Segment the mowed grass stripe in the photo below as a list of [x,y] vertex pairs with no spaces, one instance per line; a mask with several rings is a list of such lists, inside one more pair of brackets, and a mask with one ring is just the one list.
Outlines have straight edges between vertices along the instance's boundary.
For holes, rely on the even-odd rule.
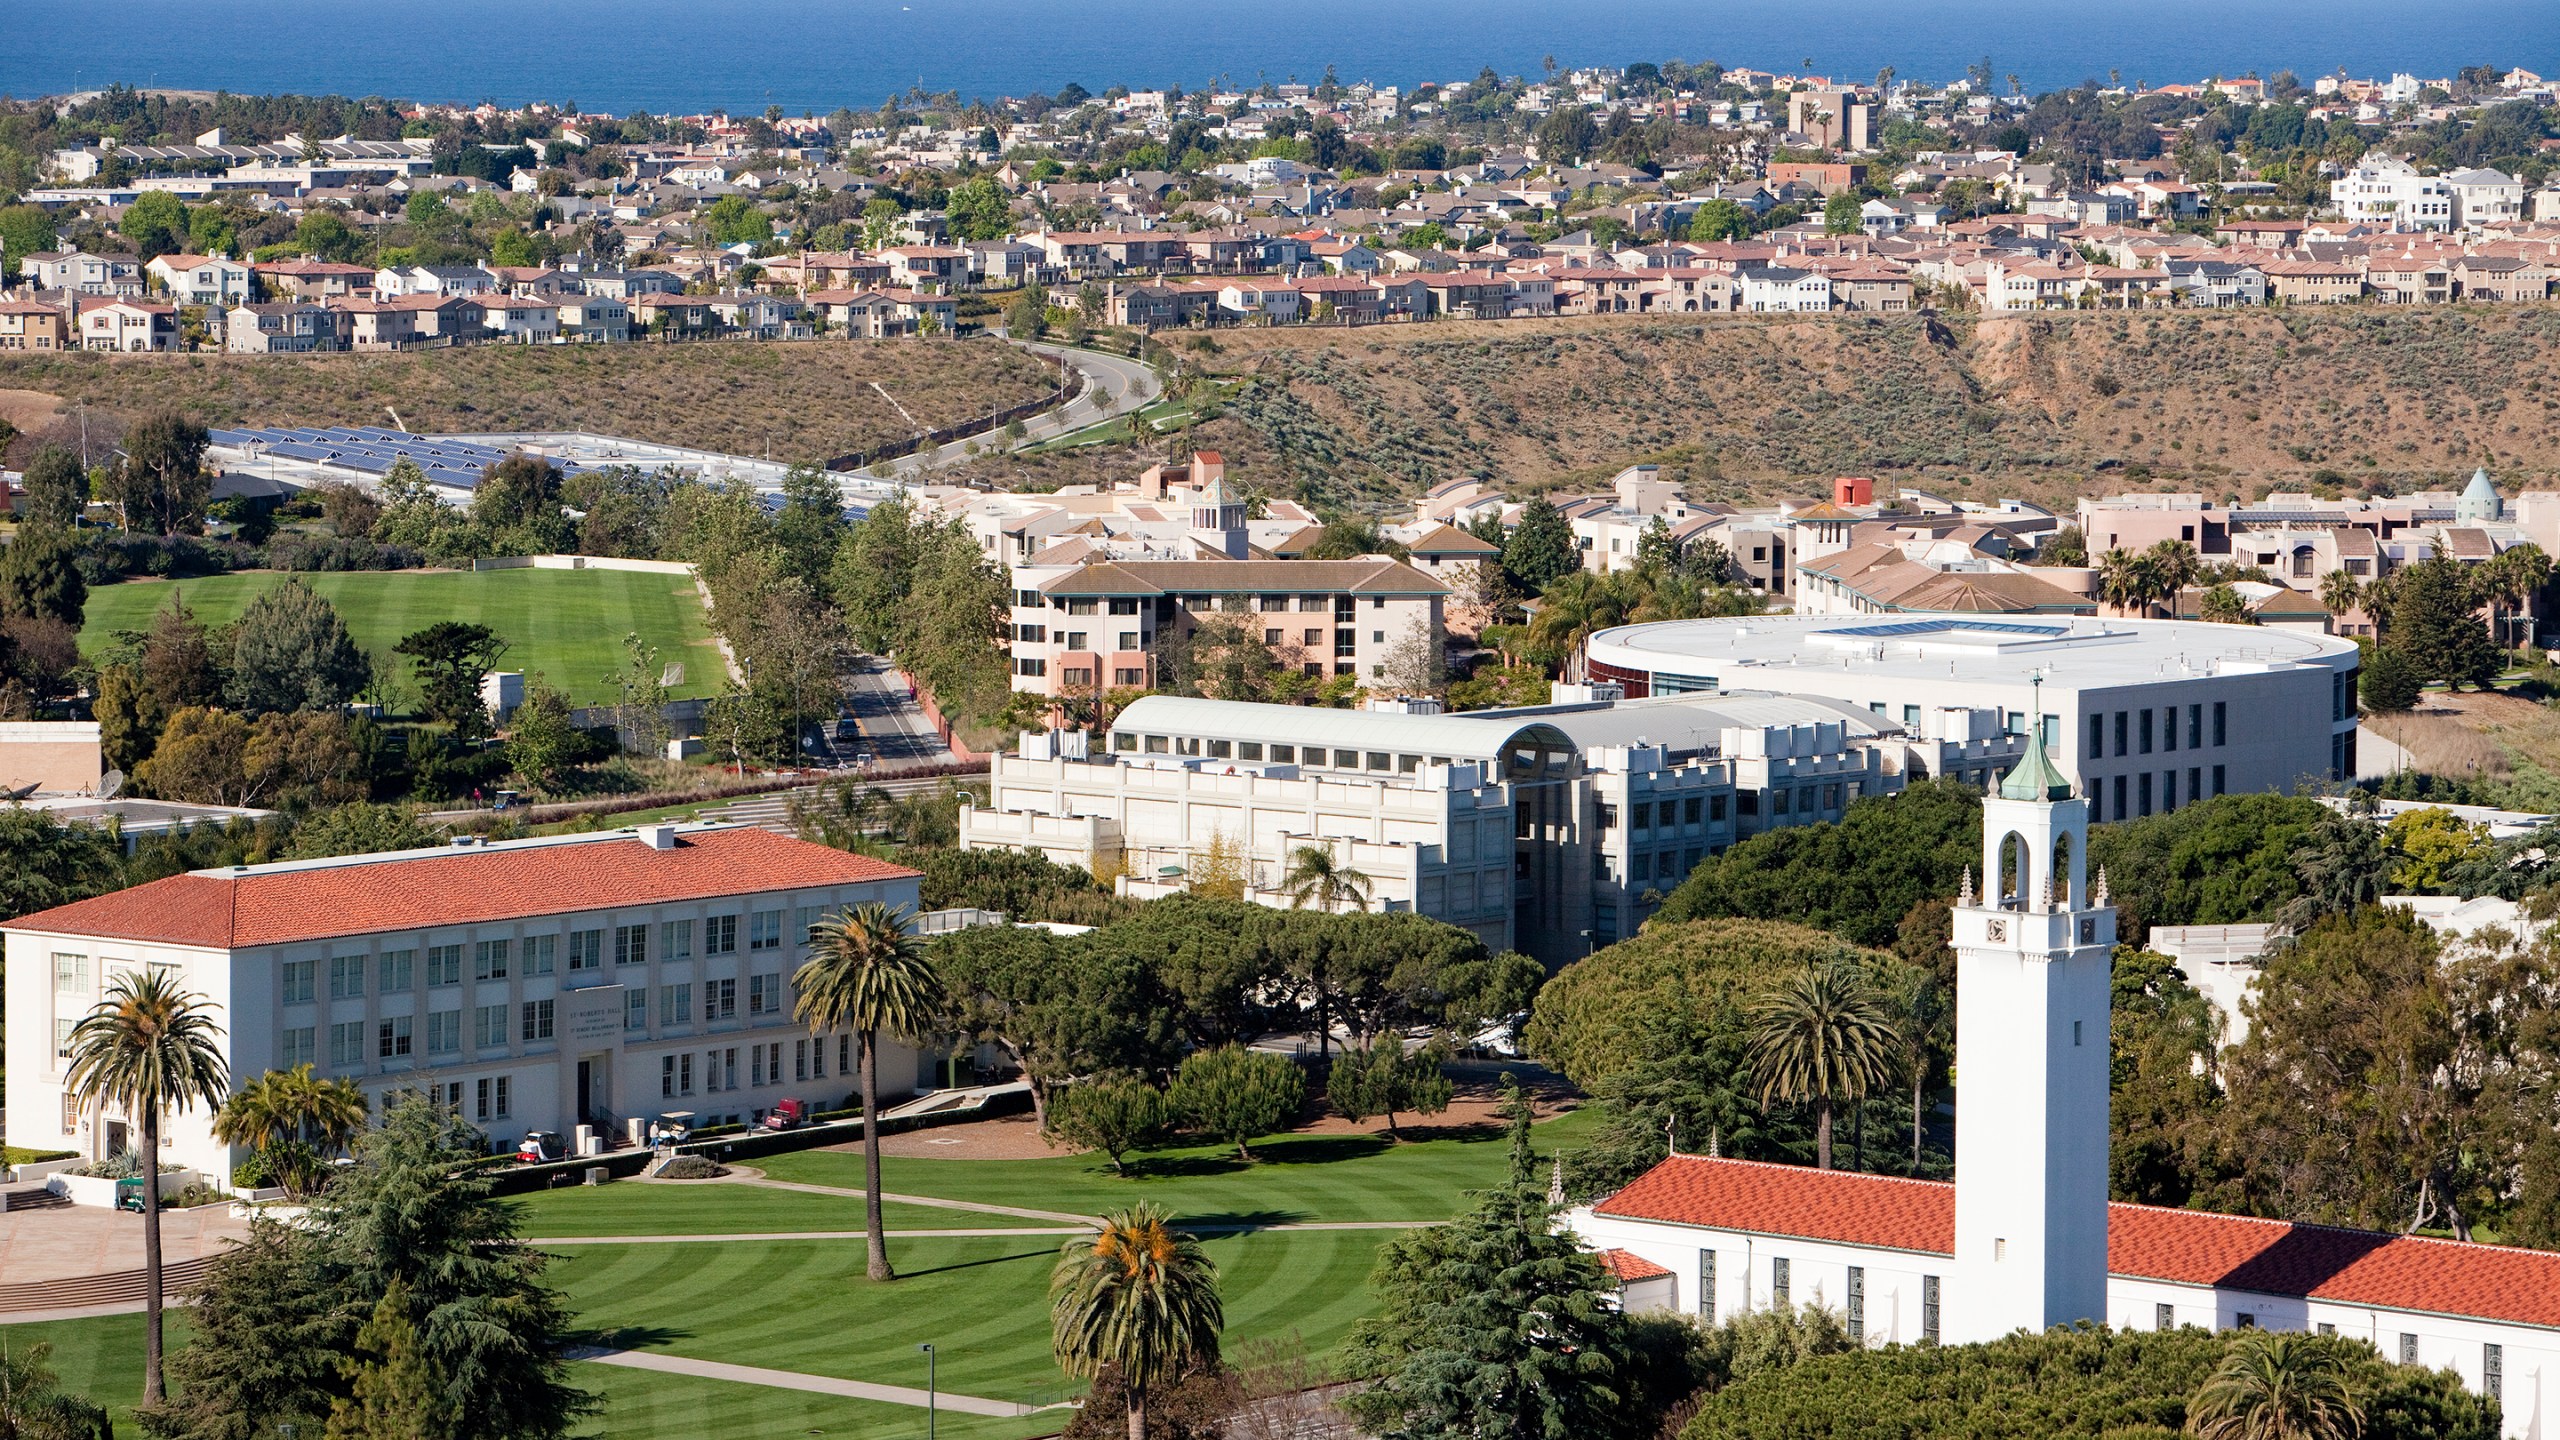
[[[564,1237],[858,1231],[867,1223],[863,1201],[855,1196],[830,1196],[733,1184],[672,1185],[622,1182],[596,1187],[575,1186],[524,1195],[510,1202],[516,1207],[518,1232],[530,1236]],[[1004,1216],[888,1202],[882,1209],[889,1229],[1016,1228],[1037,1223]]]
[[[1152,1152],[1132,1159],[1128,1176],[1115,1175],[1099,1157],[1073,1156],[1020,1161],[884,1158],[884,1187],[890,1192],[1103,1215],[1143,1198],[1195,1222],[1417,1221],[1448,1218],[1467,1206],[1467,1194],[1501,1183],[1510,1159],[1503,1134],[1488,1126],[1466,1137],[1398,1142],[1362,1135],[1292,1135],[1255,1142],[1251,1164],[1221,1146],[1195,1146]],[[851,1187],[862,1184],[859,1152],[828,1150],[767,1157],[759,1163],[772,1178]],[[1542,1122],[1535,1131],[1541,1156],[1576,1142],[1589,1122],[1581,1111]]]
[[[929,1420],[924,1409],[683,1376],[663,1375],[598,1364],[581,1364],[572,1368],[572,1382],[604,1398],[605,1410],[575,1433],[605,1440],[798,1440],[810,1435],[878,1440],[926,1440]],[[1057,1432],[1067,1417],[1064,1411],[1011,1420],[969,1416],[943,1410],[935,1418],[931,1430],[938,1440],[1016,1440]],[[924,1356],[913,1354],[914,1378],[890,1383],[924,1384]]]
[[[1059,1246],[1011,1239],[892,1241],[900,1278],[883,1285],[866,1280],[860,1243],[775,1244],[762,1242],[671,1246],[579,1247],[551,1272],[589,1326],[621,1333],[632,1347],[861,1380],[903,1384],[918,1343],[936,1344],[945,1389],[1028,1404],[1051,1403],[1081,1389],[1056,1371],[1050,1352],[1047,1285]],[[1332,1352],[1371,1305],[1365,1284],[1377,1249],[1393,1232],[1270,1232],[1209,1239],[1205,1245],[1220,1269],[1229,1343],[1296,1335],[1316,1354]]]
[[[488,625],[510,642],[502,667],[540,673],[581,704],[602,703],[613,698],[608,679],[624,662],[624,636],[637,632],[666,662],[683,661],[686,682],[672,691],[677,698],[713,694],[723,676],[693,585],[683,576],[600,570],[506,570],[481,572],[419,571],[309,574],[298,577],[336,605],[358,644],[380,660],[398,660],[392,649],[407,635],[443,619]],[[259,594],[289,577],[277,572],[248,572],[178,581],[129,581],[90,592],[81,637],[84,652],[94,655],[110,644],[117,630],[145,630],[175,590],[202,624],[228,624]]]

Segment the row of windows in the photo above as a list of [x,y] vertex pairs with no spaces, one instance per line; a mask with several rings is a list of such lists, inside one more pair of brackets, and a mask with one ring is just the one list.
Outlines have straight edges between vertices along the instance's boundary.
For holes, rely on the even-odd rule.
[[1377,772],[1416,773],[1427,759],[1433,765],[1450,765],[1451,757],[1393,753],[1257,742],[1113,732],[1112,748],[1121,753],[1171,754],[1208,758]]
[[[2503,1345],[2485,1342],[2482,1348],[2481,1393],[2488,1399],[2501,1400],[2503,1387]],[[2420,1363],[2419,1336],[2412,1332],[2399,1332],[2397,1339],[2397,1358],[2400,1364],[2414,1366]],[[2164,1333],[2178,1328],[2175,1304],[2163,1302],[2155,1305],[2155,1328]],[[2257,1318],[2253,1313],[2243,1311],[2234,1315],[2234,1328],[2245,1329],[2256,1328]],[[2324,1337],[2338,1334],[2334,1322],[2317,1322],[2316,1332]]]
[[[1700,1250],[1698,1268],[1697,1313],[1701,1323],[1712,1324],[1718,1319],[1718,1251]],[[1847,1334],[1853,1340],[1865,1339],[1865,1268],[1851,1265],[1847,1270],[1845,1301]],[[1937,1275],[1923,1275],[1921,1293],[1921,1340],[1934,1344],[1941,1336],[1941,1281]],[[1791,1305],[1792,1266],[1789,1258],[1775,1255],[1770,1260],[1770,1294],[1773,1308]]]
[[[1634,801],[1629,804],[1627,816],[1631,833],[1641,835],[1656,827],[1673,828],[1682,825],[1699,825],[1702,820],[1720,822],[1727,818],[1727,797],[1723,794],[1669,798],[1658,801]],[[1618,824],[1617,806],[1605,803],[1599,805],[1599,827],[1605,832]]]
[[[607,929],[597,928],[552,935],[478,941],[470,945],[470,976],[475,981],[505,980],[514,975],[537,979],[565,970],[572,975],[602,971],[605,962]],[[401,947],[376,954],[331,956],[327,959],[328,995],[332,1000],[364,998],[369,988],[385,996],[414,990],[419,951]],[[431,989],[463,984],[464,944],[444,944],[425,947],[425,984]],[[285,961],[280,968],[280,998],[286,1004],[316,1000],[320,960]],[[776,907],[746,915],[749,952],[775,951],[784,948],[787,912]],[[738,952],[740,916],[726,914],[701,921],[702,954],[716,957]],[[615,965],[644,964],[649,958],[649,925],[612,926],[611,953]],[[694,958],[695,920],[665,921],[659,928],[661,958],[672,961]],[[56,955],[56,987],[67,991],[87,988],[85,957]],[[822,907],[800,907],[796,914],[803,934]]]
[[[698,1076],[703,1093],[741,1089],[740,1047],[725,1047],[701,1052],[698,1067],[696,1051],[682,1051],[661,1056],[661,1094],[664,1099],[695,1095]],[[779,1041],[746,1045],[745,1089],[785,1083],[784,1043]],[[791,1041],[790,1080],[797,1082],[828,1077],[828,1036]],[[854,1067],[853,1036],[847,1034],[834,1037],[836,1054],[835,1067],[837,1074],[851,1074]]]
[[[2088,759],[2107,758],[2106,739],[2111,728],[2114,756],[2154,753],[2156,736],[2161,749],[2173,752],[2180,749],[2181,706],[2171,705],[2158,710],[2113,711],[2111,726],[2103,715],[2090,716]],[[2205,747],[2205,706],[2199,702],[2183,706],[2185,748],[2196,749]],[[2218,748],[2227,744],[2227,702],[2216,701],[2211,704],[2211,745]]]
[[[2181,802],[2180,773],[2174,769],[2158,772],[2156,790],[2152,771],[2091,780],[2087,786],[2091,821],[2122,820],[2155,814],[2155,796],[2159,811],[2175,810]],[[2215,765],[2208,772],[2203,766],[2186,769],[2183,795],[2187,804],[2209,797],[2204,787],[2209,779],[2211,797],[2226,794],[2227,766]]]

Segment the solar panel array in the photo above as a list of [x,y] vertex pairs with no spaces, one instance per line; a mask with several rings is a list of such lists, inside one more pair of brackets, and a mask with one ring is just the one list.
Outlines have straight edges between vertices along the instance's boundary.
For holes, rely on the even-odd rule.
[[[507,451],[487,445],[428,437],[376,426],[309,428],[216,429],[209,433],[213,445],[254,450],[261,455],[346,469],[361,476],[379,479],[404,458],[413,461],[431,483],[461,490],[475,489],[484,469],[506,458]],[[553,462],[565,473],[576,473],[593,467]]]

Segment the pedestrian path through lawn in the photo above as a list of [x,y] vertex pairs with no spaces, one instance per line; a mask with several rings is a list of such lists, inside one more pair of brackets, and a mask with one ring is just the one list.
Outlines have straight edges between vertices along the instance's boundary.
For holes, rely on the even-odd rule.
[[1039,1407],[942,1391],[842,1379],[799,1372],[711,1361],[653,1352],[610,1350],[577,1352],[570,1358],[619,1367],[919,1407],[931,1406],[964,1414],[1009,1418],[1033,1415]]

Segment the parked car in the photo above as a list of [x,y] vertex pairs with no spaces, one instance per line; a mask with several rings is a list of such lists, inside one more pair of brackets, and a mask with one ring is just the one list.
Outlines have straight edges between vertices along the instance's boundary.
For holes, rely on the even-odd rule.
[[852,759],[855,766],[861,768],[868,768],[876,765],[878,761],[875,753],[868,750],[862,750],[854,753]]
[[777,1131],[790,1129],[806,1122],[810,1113],[807,1103],[797,1099],[787,1098],[777,1102],[762,1121],[763,1129]]
[[536,1164],[559,1160],[565,1157],[565,1146],[560,1135],[555,1132],[533,1130],[526,1133],[517,1150],[517,1161],[526,1164]]

